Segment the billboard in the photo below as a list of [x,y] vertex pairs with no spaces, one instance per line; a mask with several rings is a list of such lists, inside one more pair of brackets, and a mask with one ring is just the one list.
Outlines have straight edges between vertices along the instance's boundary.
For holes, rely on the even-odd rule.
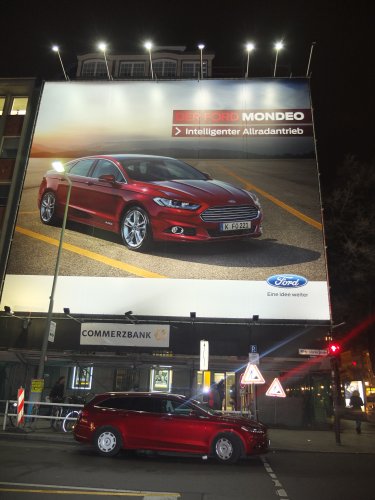
[[75,314],[121,314],[130,309],[137,315],[188,317],[191,311],[198,317],[221,318],[253,318],[276,320],[330,320],[330,315],[319,184],[315,153],[309,84],[308,79],[261,79],[245,80],[71,82],[45,83],[36,125],[2,299],[16,311],[47,312],[61,229],[61,218],[68,185],[63,174],[50,173],[43,179],[56,159],[67,165],[72,186],[67,225],[55,296],[54,311],[59,313],[67,306]]

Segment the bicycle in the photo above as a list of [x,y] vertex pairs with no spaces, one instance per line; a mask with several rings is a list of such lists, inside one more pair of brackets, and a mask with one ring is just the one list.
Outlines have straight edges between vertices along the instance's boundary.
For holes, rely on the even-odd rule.
[[19,424],[17,421],[17,402],[13,401],[10,405],[9,410],[8,417],[10,425],[15,428],[23,428],[27,426],[30,426],[37,420],[33,417],[39,414],[39,408],[37,404],[31,404],[31,413],[27,406],[24,414],[23,419]]

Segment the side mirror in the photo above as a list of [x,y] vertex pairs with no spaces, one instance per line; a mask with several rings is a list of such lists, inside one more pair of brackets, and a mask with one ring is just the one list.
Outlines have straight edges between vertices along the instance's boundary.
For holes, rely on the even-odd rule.
[[112,174],[105,174],[100,176],[99,177],[99,181],[114,183],[115,181],[115,176]]
[[203,172],[204,177],[205,176],[207,180],[213,180],[213,179],[209,173],[205,172]]

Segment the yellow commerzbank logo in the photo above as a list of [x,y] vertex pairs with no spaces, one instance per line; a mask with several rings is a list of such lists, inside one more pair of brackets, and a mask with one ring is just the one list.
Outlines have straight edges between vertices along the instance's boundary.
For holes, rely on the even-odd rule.
[[162,341],[166,339],[167,337],[167,330],[163,328],[159,328],[161,329],[157,329],[154,336],[157,341]]

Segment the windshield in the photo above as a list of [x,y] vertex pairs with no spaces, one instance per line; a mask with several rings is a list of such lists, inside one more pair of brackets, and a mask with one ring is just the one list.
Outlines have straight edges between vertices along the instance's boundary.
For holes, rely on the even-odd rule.
[[179,160],[173,159],[172,158],[152,157],[135,157],[133,158],[118,158],[119,163],[122,165],[128,177],[133,180],[145,182],[156,182],[172,180],[207,180],[207,177],[201,172],[190,165]]

